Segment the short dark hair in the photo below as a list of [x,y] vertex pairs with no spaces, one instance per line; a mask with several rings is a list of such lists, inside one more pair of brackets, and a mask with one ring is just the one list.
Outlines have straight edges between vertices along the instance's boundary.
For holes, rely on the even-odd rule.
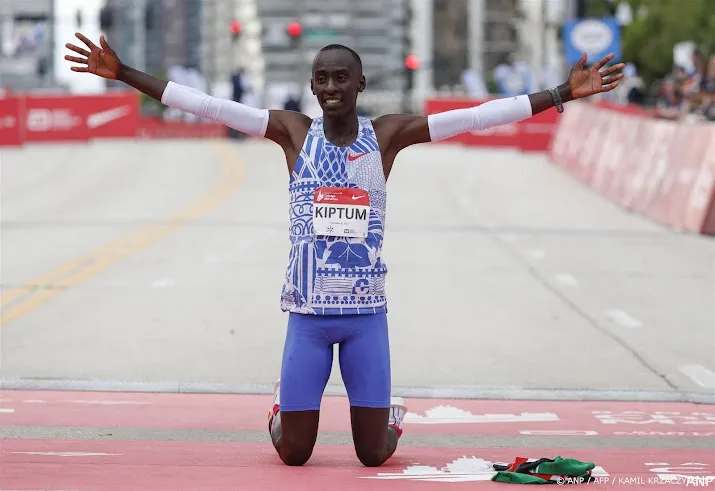
[[344,45],[338,44],[331,44],[321,48],[318,54],[322,52],[334,50],[344,50],[349,52],[352,56],[359,64],[361,71],[362,69],[362,62],[360,57],[357,52],[350,48]]

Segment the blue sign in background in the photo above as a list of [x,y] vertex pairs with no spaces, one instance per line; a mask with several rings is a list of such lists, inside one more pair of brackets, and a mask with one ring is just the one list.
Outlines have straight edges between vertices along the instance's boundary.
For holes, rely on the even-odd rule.
[[610,53],[616,54],[612,62],[620,61],[621,55],[621,28],[616,18],[607,17],[605,18],[584,18],[567,21],[563,28],[563,43],[567,62],[571,64],[577,63],[583,51],[587,53],[587,64],[594,63]]

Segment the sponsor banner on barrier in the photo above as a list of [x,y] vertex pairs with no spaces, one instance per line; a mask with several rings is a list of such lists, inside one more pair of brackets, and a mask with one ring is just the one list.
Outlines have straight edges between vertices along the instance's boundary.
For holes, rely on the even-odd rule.
[[715,234],[715,218],[712,214],[715,172],[715,124],[686,124],[637,116],[635,112],[620,112],[586,103],[573,104],[562,116],[549,154],[553,162],[569,171],[574,177],[623,207],[641,214],[669,227],[697,233]]
[[26,142],[88,141],[97,138],[222,138],[228,137],[228,128],[222,124],[210,121],[193,122],[177,121],[165,121],[158,118],[140,116],[139,96],[131,92],[78,96],[70,95],[40,95],[34,94],[18,95],[0,99],[0,146],[21,145]]
[[0,146],[17,146],[22,144],[22,139],[21,122],[19,117],[21,109],[19,99],[14,97],[0,98]]
[[[559,117],[559,113],[554,109],[549,109],[526,120],[515,123],[507,124],[486,130],[465,133],[443,141],[475,146],[502,147],[508,147],[526,151],[547,151],[556,129]],[[450,98],[432,98],[426,100],[424,112],[426,115],[444,112],[451,110],[468,108],[478,106],[487,102],[492,99]]]
[[139,98],[134,94],[107,94],[100,96],[49,96],[28,95],[23,97],[24,103],[25,141],[84,141],[94,138],[129,137],[135,136],[138,127],[139,109]]

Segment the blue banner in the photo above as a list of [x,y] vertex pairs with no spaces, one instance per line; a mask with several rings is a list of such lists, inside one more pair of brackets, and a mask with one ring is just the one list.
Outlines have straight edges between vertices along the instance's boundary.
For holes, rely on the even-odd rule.
[[587,53],[587,64],[593,64],[611,52],[616,55],[612,62],[620,61],[621,56],[621,28],[616,18],[608,17],[606,18],[586,18],[567,21],[563,28],[563,41],[566,59],[568,63],[573,64],[577,63],[583,51]]

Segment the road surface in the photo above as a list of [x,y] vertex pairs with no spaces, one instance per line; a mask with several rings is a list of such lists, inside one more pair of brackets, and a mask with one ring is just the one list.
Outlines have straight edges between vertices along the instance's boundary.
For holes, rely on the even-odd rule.
[[485,461],[563,455],[596,462],[610,476],[644,478],[663,475],[714,475],[715,411],[707,403],[715,402],[714,249],[712,239],[675,233],[621,209],[582,186],[538,155],[437,145],[414,146],[400,155],[390,178],[385,248],[395,393],[410,397],[410,416],[402,448],[387,468],[372,470],[355,465],[337,357],[329,385],[320,443],[309,470],[286,469],[277,463],[265,430],[268,394],[279,372],[286,317],[279,309],[279,295],[288,252],[287,175],[281,150],[269,142],[95,142],[88,145],[40,145],[2,151],[2,318],[0,326],[0,383],[1,489],[233,489],[241,475],[257,489],[328,489],[340,478],[349,487],[414,489],[416,465],[428,466],[436,490],[465,473],[470,483]]

